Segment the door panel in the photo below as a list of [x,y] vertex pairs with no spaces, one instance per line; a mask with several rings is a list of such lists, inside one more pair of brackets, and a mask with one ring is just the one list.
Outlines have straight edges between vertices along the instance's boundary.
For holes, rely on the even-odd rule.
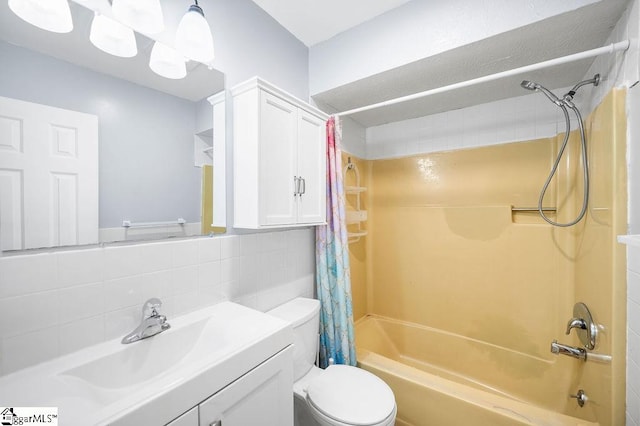
[[98,120],[96,116],[13,99],[0,97],[0,245],[4,249],[19,249],[96,243],[98,239]]
[[298,223],[323,223],[326,219],[326,131],[325,122],[315,116],[300,109],[298,125],[298,172],[303,179],[303,185],[304,193],[299,197],[298,218]]
[[293,371],[292,346],[285,349],[214,395],[199,405],[200,425],[245,426],[262,426],[266,425],[293,426]]
[[298,175],[295,167],[296,143],[296,122],[297,108],[290,104],[263,91],[261,95],[260,144],[259,164],[260,188],[259,200],[260,218],[260,225],[278,225],[295,223],[296,207],[294,193],[294,177]]

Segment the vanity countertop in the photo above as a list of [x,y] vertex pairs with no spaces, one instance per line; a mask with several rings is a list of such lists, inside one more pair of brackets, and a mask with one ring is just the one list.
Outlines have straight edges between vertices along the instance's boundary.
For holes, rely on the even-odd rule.
[[155,336],[125,346],[117,339],[83,349],[62,357],[0,377],[0,401],[6,407],[58,407],[58,417],[60,425],[115,425],[166,424],[294,342],[290,324],[261,312],[230,302],[225,302],[169,320],[170,329]]

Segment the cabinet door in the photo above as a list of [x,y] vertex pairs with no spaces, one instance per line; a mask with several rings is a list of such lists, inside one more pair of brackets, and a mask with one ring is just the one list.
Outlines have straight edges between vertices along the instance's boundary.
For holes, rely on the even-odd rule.
[[303,180],[303,192],[299,198],[297,223],[324,223],[326,219],[326,123],[317,117],[303,110],[299,110],[298,129],[298,172]]
[[288,426],[293,426],[293,372],[292,345],[279,353],[223,389],[199,405],[200,426],[263,426],[267,425]]
[[194,407],[194,408],[190,410],[166,425],[167,426],[199,426],[198,407]]
[[262,92],[260,98],[259,173],[259,225],[282,225],[295,223],[296,215],[295,178],[297,176],[296,169],[297,108],[296,107],[266,92]]

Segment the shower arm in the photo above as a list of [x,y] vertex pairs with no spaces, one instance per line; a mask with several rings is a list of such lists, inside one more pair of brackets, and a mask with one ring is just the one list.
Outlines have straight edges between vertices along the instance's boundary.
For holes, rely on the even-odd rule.
[[[600,82],[600,73],[596,73],[592,79],[584,80],[578,83],[568,92],[563,96],[563,101],[567,102],[571,102],[576,93],[578,89],[585,85],[592,84],[595,86],[598,86]],[[569,107],[573,109],[576,106],[572,106],[573,104],[569,105]]]

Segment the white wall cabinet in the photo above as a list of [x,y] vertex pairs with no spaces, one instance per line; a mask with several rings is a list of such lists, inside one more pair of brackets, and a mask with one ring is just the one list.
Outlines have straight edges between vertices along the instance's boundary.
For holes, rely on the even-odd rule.
[[293,426],[293,347],[289,346],[222,389],[195,407],[171,422],[166,426],[262,426],[266,425]]
[[254,78],[232,89],[233,102],[234,156],[234,227],[251,229],[317,225],[326,223],[326,125],[327,115],[259,78]]

